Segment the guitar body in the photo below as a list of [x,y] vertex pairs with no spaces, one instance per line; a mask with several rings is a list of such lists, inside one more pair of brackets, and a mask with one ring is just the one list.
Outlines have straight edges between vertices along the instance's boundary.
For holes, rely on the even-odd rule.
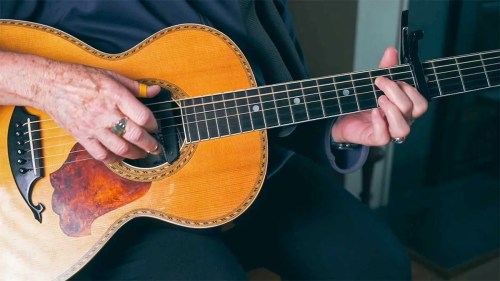
[[[176,162],[154,169],[131,171],[126,166],[116,165],[110,167],[89,158],[73,138],[69,136],[52,121],[40,122],[43,174],[33,185],[30,199],[35,204],[41,203],[45,206],[40,223],[33,215],[17,186],[9,160],[7,134],[15,107],[5,106],[0,108],[0,280],[28,280],[67,279],[79,270],[96,254],[121,226],[133,218],[142,216],[153,217],[175,224],[195,228],[217,226],[234,219],[249,207],[259,192],[265,176],[267,161],[267,139],[265,131],[255,132],[184,145]],[[114,71],[136,80],[159,84],[170,91],[175,98],[191,97],[252,87],[255,83],[249,64],[234,43],[218,31],[199,25],[182,25],[163,30],[147,39],[129,51],[114,55],[102,53],[64,33],[49,27],[26,22],[2,20],[0,24],[0,49],[33,54],[57,60],[82,64]],[[31,108],[25,108],[28,112],[42,120],[51,119],[44,112]]]

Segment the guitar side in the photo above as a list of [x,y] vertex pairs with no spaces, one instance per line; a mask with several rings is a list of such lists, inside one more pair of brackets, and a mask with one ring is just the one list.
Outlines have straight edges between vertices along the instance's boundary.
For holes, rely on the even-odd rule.
[[[202,142],[192,146],[184,152],[190,157],[181,155],[182,163],[173,163],[175,170],[170,176],[151,183],[145,192],[136,198],[129,198],[126,204],[107,210],[93,220],[87,230],[70,234],[63,230],[64,222],[60,215],[59,201],[54,199],[56,174],[64,173],[63,166],[76,142],[71,136],[59,137],[65,131],[49,129],[58,126],[53,122],[43,122],[41,126],[43,155],[44,177],[37,181],[33,189],[32,200],[35,204],[39,202],[45,205],[41,223],[36,220],[20,194],[9,166],[6,137],[0,139],[0,261],[0,280],[49,279],[67,279],[84,266],[104,245],[120,227],[133,218],[141,216],[155,217],[175,224],[196,228],[220,225],[237,217],[250,206],[260,190],[265,175],[267,162],[267,139],[265,131],[256,132]],[[25,22],[0,20],[0,49],[34,54],[57,60],[83,64],[115,71],[133,79],[154,81],[179,94],[191,97],[252,87],[255,83],[248,63],[237,47],[224,35],[210,28],[198,25],[182,25],[163,30],[147,39],[132,49],[120,54],[112,55],[97,51],[64,33],[49,27]],[[84,171],[85,176],[96,182],[106,182],[111,177],[118,177],[107,167]],[[0,110],[0,136],[6,136],[13,107],[4,105]],[[28,107],[29,112],[43,120],[51,118],[46,113]],[[123,187],[106,186],[112,191]],[[85,186],[81,191],[85,195]]]

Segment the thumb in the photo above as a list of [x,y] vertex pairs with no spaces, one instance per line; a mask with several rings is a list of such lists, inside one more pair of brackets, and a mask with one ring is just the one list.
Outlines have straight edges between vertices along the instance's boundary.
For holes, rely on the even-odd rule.
[[160,86],[156,85],[147,85],[134,80],[130,79],[115,72],[108,71],[109,74],[121,84],[125,87],[133,94],[137,97],[142,98],[151,98],[157,95],[161,90]]

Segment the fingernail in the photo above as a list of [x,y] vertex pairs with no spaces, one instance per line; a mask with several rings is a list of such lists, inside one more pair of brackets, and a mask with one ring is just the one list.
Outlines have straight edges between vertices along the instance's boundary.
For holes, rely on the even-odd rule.
[[159,155],[162,150],[162,147],[158,142],[155,147],[152,151],[148,151],[149,154],[158,155]]

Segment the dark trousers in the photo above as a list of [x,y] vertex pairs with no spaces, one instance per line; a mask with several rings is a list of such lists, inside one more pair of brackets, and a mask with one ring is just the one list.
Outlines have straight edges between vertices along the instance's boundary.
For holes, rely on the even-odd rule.
[[129,279],[180,280],[191,279],[214,280],[233,280],[246,279],[245,271],[258,267],[265,267],[279,274],[282,279],[363,280],[411,280],[410,264],[404,248],[381,219],[342,188],[331,174],[306,158],[295,154],[277,174],[267,181],[253,206],[237,220],[234,229],[220,233],[219,229],[198,231],[187,230],[151,219],[137,219],[124,226],[96,257],[77,275],[75,279]]

